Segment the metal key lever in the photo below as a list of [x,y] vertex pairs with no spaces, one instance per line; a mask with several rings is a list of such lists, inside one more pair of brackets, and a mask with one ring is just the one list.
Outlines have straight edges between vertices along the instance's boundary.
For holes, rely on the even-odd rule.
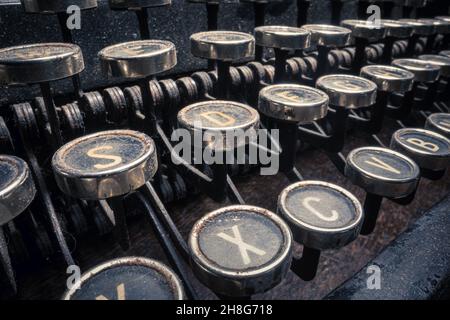
[[[314,24],[303,25],[302,29],[303,28],[311,32],[311,45],[317,46],[317,50],[318,54],[317,59],[317,71],[313,77],[314,82],[320,77],[328,73],[330,67],[329,58],[328,60],[329,53],[333,47],[342,47],[346,45],[350,37],[351,31],[350,29],[342,27],[330,25]],[[333,1],[334,3],[338,1]]]
[[295,241],[303,246],[303,253],[301,258],[292,258],[291,270],[302,279],[306,281],[312,280],[317,272],[321,251],[328,249],[337,249],[353,241],[358,235],[362,224],[363,212],[359,201],[348,191],[336,185],[320,181],[310,181],[306,180],[289,185],[281,193],[278,199],[277,213],[289,224]]
[[191,35],[190,39],[191,47],[191,53],[197,57],[216,61],[217,65],[218,91],[218,98],[225,99],[230,99],[231,89],[232,84],[230,70],[231,62],[251,57],[254,55],[255,45],[254,37],[246,33],[229,31],[209,31],[207,32],[202,32]]
[[148,22],[148,9],[154,7],[167,6],[172,4],[172,0],[151,0],[139,1],[137,2],[133,0],[109,0],[109,5],[112,10],[124,10],[135,11],[138,20],[141,40],[150,40],[150,32]]
[[350,124],[356,126],[358,130],[362,130],[370,134],[374,134],[378,133],[382,129],[384,116],[388,100],[388,92],[378,91],[377,94],[377,100],[374,106],[372,106],[369,119],[359,115],[352,109],[348,117]]
[[114,224],[113,233],[115,238],[125,252],[127,250],[130,248],[130,238],[127,225],[126,218],[126,211],[123,197],[113,197],[106,200],[109,206],[113,213],[114,217]]
[[[70,16],[68,12],[69,8],[75,4],[70,1],[57,1],[35,0],[27,0],[22,2],[25,12],[30,13],[48,14],[49,13],[56,14],[57,16],[62,36],[64,42],[69,43],[74,43],[72,32],[68,27],[68,23]],[[97,0],[83,0],[81,1],[77,1],[75,5],[78,10],[88,10],[97,8]],[[80,99],[83,94],[83,92],[79,74],[75,74],[71,77],[72,79],[76,99]]]
[[[153,209],[147,198],[139,192],[138,192],[133,195],[137,198],[148,215],[153,228],[153,230],[165,252],[165,253],[171,264],[182,281],[189,299],[197,300],[198,298],[197,294],[193,288],[187,276],[185,265],[178,255],[171,239],[169,238],[163,225]],[[183,239],[182,245],[184,249],[182,257],[187,261],[188,261],[185,250],[187,250],[187,245]],[[147,182],[146,187],[150,189],[150,182]],[[171,219],[169,223],[173,223]],[[181,235],[177,234],[180,238]],[[172,231],[172,228],[168,229]]]
[[[41,167],[30,145],[35,140],[29,136],[30,131],[28,127],[29,123],[26,113],[31,114],[16,104],[13,108],[16,122],[19,132],[24,154],[28,162],[35,181],[38,194],[38,198],[41,202],[48,216],[47,221],[50,225],[50,229],[54,231],[51,235],[56,243],[57,243],[67,265],[69,266],[74,264],[74,260],[68,247],[61,225],[60,219],[56,212],[44,177],[41,171]],[[31,113],[33,117],[35,116]]]
[[266,47],[274,49],[275,57],[275,70],[274,83],[279,83],[287,81],[287,59],[291,50],[302,50],[310,47],[310,32],[305,29],[285,26],[261,26],[256,28],[255,29],[255,36],[256,46],[264,48]]
[[311,4],[310,0],[297,0],[297,27],[300,27],[307,23],[308,13]]
[[314,279],[317,273],[318,266],[319,264],[321,251],[310,247],[304,246],[303,249],[301,258],[293,258],[291,265],[291,271],[293,272],[304,281],[310,281]]
[[17,284],[13,268],[12,269],[12,264],[10,255],[8,249],[8,245],[6,241],[6,239],[4,235],[3,226],[0,226],[0,256],[1,264],[6,275],[8,283],[10,287],[11,293],[13,295],[17,294]]
[[[126,221],[126,214],[123,201],[124,196],[144,185],[146,181],[155,175],[158,165],[155,145],[151,138],[142,133],[129,130],[114,130],[100,132],[78,138],[68,143],[59,149],[51,159],[57,185],[65,194],[74,198],[100,201],[105,199],[109,207],[102,203],[103,208],[114,226],[114,234],[123,249],[127,250],[130,245],[129,236]],[[108,163],[104,162],[109,159]]]
[[330,111],[333,109],[329,109],[329,113],[332,114],[332,118],[331,122],[332,128],[332,133],[329,135],[319,132],[315,130],[309,129],[303,126],[298,126],[298,133],[301,140],[313,145],[326,151],[331,153],[335,153],[341,151],[344,145],[347,129],[347,122],[349,111],[343,108],[339,108],[334,111]]

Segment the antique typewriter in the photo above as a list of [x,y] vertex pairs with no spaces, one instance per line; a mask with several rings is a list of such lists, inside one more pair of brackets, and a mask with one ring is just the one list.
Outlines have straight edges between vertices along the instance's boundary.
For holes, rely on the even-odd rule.
[[0,296],[4,299],[129,300],[272,299],[447,299],[450,295],[450,180],[446,170],[450,163],[450,9],[448,0],[277,0],[0,0]]

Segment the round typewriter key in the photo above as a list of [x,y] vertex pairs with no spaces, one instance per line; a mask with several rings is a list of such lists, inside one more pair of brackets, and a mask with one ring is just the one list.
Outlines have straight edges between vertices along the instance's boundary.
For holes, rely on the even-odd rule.
[[428,36],[432,35],[435,31],[434,25],[433,24],[429,24],[419,20],[415,19],[399,19],[398,21],[402,23],[406,23],[407,24],[413,28],[413,34],[420,36]]
[[435,113],[428,116],[428,117],[425,124],[425,129],[427,129],[438,133],[444,136],[448,139],[450,139],[450,114],[446,113]]
[[324,91],[329,97],[330,101],[330,105],[351,109],[370,106],[374,104],[376,100],[376,92],[377,88],[376,84],[371,81],[361,77],[346,75],[342,75],[329,75],[323,76],[317,80],[316,87]]
[[313,45],[326,46],[333,46],[338,47],[345,46],[349,39],[350,35],[352,31],[347,28],[337,26],[320,24],[309,24],[301,27],[311,32],[311,42]]
[[418,56],[419,59],[425,61],[429,63],[434,64],[440,67],[440,75],[444,77],[449,78],[450,76],[450,57],[446,57],[441,55],[429,54],[426,54]]
[[361,205],[354,195],[346,190],[336,185],[320,181],[302,181],[293,184],[284,189],[281,193],[278,200],[278,213],[286,220],[292,231],[294,238],[297,242],[314,249],[321,250],[339,248],[354,240],[358,236],[362,222],[363,215]]
[[396,38],[408,38],[412,35],[413,31],[413,30],[412,26],[404,22],[399,21],[395,20],[384,19],[380,19],[379,21],[381,26],[385,28],[386,30],[386,36]]
[[366,191],[380,196],[392,198],[400,198],[405,197],[410,194],[416,189],[418,181],[420,177],[420,170],[416,163],[407,157],[400,153],[386,148],[376,147],[363,147],[355,149],[348,154],[345,169],[345,174],[353,184],[357,185]]
[[440,51],[439,54],[440,55],[447,57],[450,57],[450,50],[442,50],[444,51]]
[[215,60],[230,61],[248,58],[254,55],[255,40],[252,35],[240,32],[228,31],[209,31],[207,32],[202,32],[191,35],[190,39],[191,45],[191,51],[194,56]]
[[267,47],[283,49],[304,49],[310,47],[310,32],[302,28],[293,27],[285,26],[263,26],[255,28],[255,34],[256,44],[260,46]]
[[54,13],[67,12],[67,10],[70,6],[75,5],[81,10],[96,8],[97,6],[97,0],[21,0],[22,5],[26,13]]
[[281,282],[290,266],[292,246],[292,235],[287,225],[275,214],[265,209],[257,207],[244,205],[235,205],[219,209],[207,214],[195,224],[189,237],[189,245],[191,253],[191,262],[193,270],[199,280],[216,293],[230,297],[237,297],[248,296],[267,291]]
[[392,62],[394,66],[405,69],[415,74],[415,81],[422,82],[433,82],[437,80],[440,74],[440,67],[434,64],[418,59],[397,59]]
[[178,122],[180,126],[187,129],[191,132],[193,137],[195,137],[195,132],[201,132],[203,135],[203,147],[218,150],[225,149],[227,150],[240,147],[252,141],[256,141],[256,137],[259,124],[259,115],[256,110],[244,104],[230,101],[225,101],[218,100],[214,101],[208,101],[196,103],[183,108],[178,114]]
[[66,144],[55,153],[52,160],[53,169],[58,186],[65,193],[76,198],[87,199],[105,199],[126,194],[140,187],[153,177],[157,169],[157,159],[155,146],[153,140],[145,134],[129,130],[110,130],[96,133],[81,137]]
[[0,155],[0,227],[12,220],[27,208],[34,198],[36,192],[31,173],[28,166],[24,160],[13,156],[5,155]]
[[263,113],[269,117],[281,120],[302,123],[308,123],[322,118],[326,116],[328,108],[328,104],[329,98],[325,93],[317,89],[306,86],[293,84],[281,84],[268,86],[261,90],[259,94],[259,100],[258,107],[259,111]]
[[368,79],[374,82],[378,87],[378,91],[391,92],[396,92],[403,93],[411,90],[413,86],[414,74],[404,69],[399,68],[391,66],[379,65],[370,65],[362,68],[361,71],[361,77]]
[[80,282],[80,286],[78,290],[74,288],[67,291],[63,296],[63,300],[183,300],[185,296],[181,281],[175,273],[165,265],[157,261],[142,257],[123,257],[106,262],[91,269],[82,275]]
[[422,168],[437,171],[444,170],[450,165],[450,140],[439,134],[429,130],[412,128],[404,128],[396,131],[391,138],[391,148],[400,152],[408,156],[412,159]]
[[158,40],[142,40],[140,41],[135,41],[122,43],[110,46],[105,48],[99,52],[99,56],[104,72],[110,76],[128,78],[141,78],[156,74],[169,70],[175,66],[177,62],[176,50],[174,44],[168,41]]
[[386,28],[380,24],[374,23],[368,20],[358,20],[348,19],[350,20],[345,20],[341,22],[342,26],[351,30],[352,32],[352,37],[359,38],[363,38],[372,41],[383,39],[386,33]]
[[170,5],[172,2],[172,0],[109,0],[109,5],[111,9],[116,10],[129,10],[154,7]]
[[44,43],[40,44],[32,44],[12,47],[0,49],[0,84],[11,85],[31,84],[51,81],[66,78],[79,73],[84,69],[84,63],[82,53],[80,47],[76,45],[67,43]]

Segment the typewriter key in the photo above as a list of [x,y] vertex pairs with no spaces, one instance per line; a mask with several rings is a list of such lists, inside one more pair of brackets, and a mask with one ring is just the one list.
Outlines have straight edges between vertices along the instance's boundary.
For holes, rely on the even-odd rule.
[[348,155],[345,170],[345,174],[353,184],[357,185],[362,188],[367,192],[386,197],[393,198],[402,198],[412,193],[416,188],[420,175],[420,170],[416,163],[407,157],[400,153],[386,148],[374,147],[363,147],[352,150]]
[[322,118],[326,116],[328,109],[328,103],[329,99],[327,95],[320,90],[306,86],[293,84],[281,84],[268,86],[260,91],[258,107],[259,111],[271,118],[298,123],[308,123]]
[[415,74],[415,81],[422,82],[433,82],[437,80],[440,74],[440,67],[434,64],[418,59],[397,59],[392,62],[392,66],[393,65],[400,68],[405,69]]
[[235,205],[219,209],[209,213],[199,220],[193,227],[189,237],[189,244],[191,255],[191,264],[194,272],[199,280],[214,292],[227,297],[243,297],[267,291],[281,282],[288,270],[291,262],[292,236],[288,226],[275,214],[266,209],[244,205]]
[[256,44],[261,47],[265,47],[274,48],[275,58],[275,76],[274,81],[277,83],[287,80],[287,75],[286,71],[287,65],[287,60],[290,50],[298,49],[297,50],[308,48],[310,45],[310,32],[304,29],[300,28],[284,26],[261,26],[256,28],[255,29],[255,34]]
[[377,86],[379,91],[390,92],[396,92],[403,93],[411,90],[413,85],[414,78],[414,74],[404,69],[399,68],[391,66],[379,65],[371,65],[361,68],[361,77],[368,79],[374,82]]
[[[216,101],[206,101],[193,104],[186,107],[179,111],[177,118],[180,126],[189,130],[194,138],[199,133],[203,135],[203,147],[207,147],[215,150],[227,150],[240,147],[251,142],[255,142],[257,132],[259,125],[259,115],[256,110],[244,104],[228,101],[214,100]],[[194,141],[194,148],[196,146]]]
[[255,28],[255,36],[256,44],[265,47],[284,49],[288,50],[291,49],[304,49],[310,47],[310,32],[302,28],[293,27],[285,26],[262,26]]
[[301,27],[311,32],[311,44],[314,45],[332,47],[338,47],[345,46],[350,38],[351,30],[347,28],[337,26],[320,24],[309,24]]
[[444,136],[448,139],[450,139],[450,114],[446,113],[435,113],[428,116],[428,117],[425,124],[425,129],[427,129],[438,133]]
[[79,46],[73,44],[63,43],[44,43],[40,44],[32,44],[12,47],[0,49],[0,84],[9,85],[16,85],[40,83],[66,78],[79,73],[84,69],[84,63],[81,50]]
[[363,220],[363,213],[360,203],[350,192],[336,185],[320,181],[302,181],[293,184],[284,189],[278,199],[278,207],[277,211],[288,224],[292,231],[294,240],[304,246],[301,259],[293,259],[291,268],[293,272],[306,281],[312,280],[316,274],[321,252],[321,250],[339,248],[354,240],[358,236]]
[[352,31],[352,35],[350,39],[351,44],[353,42],[355,47],[354,50],[353,60],[351,63],[351,69],[354,73],[358,73],[363,66],[367,64],[367,56],[366,49],[370,42],[377,41],[384,38],[386,33],[386,29],[380,24],[373,23],[372,21],[358,20],[345,20],[341,22],[342,26],[347,28]]
[[103,49],[99,52],[99,56],[103,72],[113,77],[134,78],[141,78],[167,71],[175,66],[177,62],[176,51],[174,44],[168,41],[158,40],[143,40],[139,41],[135,41],[122,43],[110,46]]
[[341,22],[341,26],[351,30],[352,34],[351,33],[352,37],[357,38],[362,38],[366,39],[370,41],[376,41],[381,39],[385,37],[386,32],[386,28],[381,24],[377,24],[372,22],[368,20],[357,20],[349,19]]
[[252,35],[240,32],[228,31],[209,31],[207,32],[202,32],[191,35],[190,39],[191,45],[191,51],[193,55],[198,57],[215,60],[230,61],[252,57],[254,53],[254,49],[255,41]]
[[358,236],[362,221],[363,215],[361,205],[354,195],[346,190],[336,185],[320,181],[302,181],[293,184],[284,189],[281,193],[278,200],[278,212],[287,222],[293,232],[294,240],[310,248],[321,250],[337,248],[344,246],[355,239]]
[[434,64],[440,67],[440,75],[443,77],[450,78],[450,57],[446,57],[441,55],[429,54],[425,54],[418,56],[419,59],[429,63]]
[[81,10],[91,9],[97,7],[97,0],[21,0],[22,5],[26,13],[62,13],[60,12],[66,13],[68,8],[73,5],[77,6]]
[[362,107],[366,107],[374,104],[376,99],[376,92],[377,88],[376,84],[371,81],[361,77],[346,75],[327,75],[317,79],[316,87],[324,91],[329,97],[330,101],[330,105],[349,109],[353,109]]
[[6,224],[12,220],[25,210],[30,204],[34,198],[36,191],[30,170],[26,162],[23,160],[14,156],[4,155],[0,155],[0,227]]
[[392,135],[390,147],[408,156],[418,164],[420,168],[436,171],[444,170],[450,165],[450,140],[439,134],[429,130],[413,128],[404,128],[398,130]]
[[157,261],[142,257],[124,257],[109,261],[95,267],[83,274],[80,280],[79,289],[73,288],[68,290],[63,296],[63,300],[183,300],[185,297],[184,290],[181,282],[177,275],[165,265]]
[[78,138],[66,144],[55,153],[52,160],[53,169],[58,186],[65,193],[76,198],[96,200],[110,198],[126,194],[140,187],[153,177],[157,169],[157,159],[155,146],[153,140],[145,134],[129,130],[110,130],[96,133]]

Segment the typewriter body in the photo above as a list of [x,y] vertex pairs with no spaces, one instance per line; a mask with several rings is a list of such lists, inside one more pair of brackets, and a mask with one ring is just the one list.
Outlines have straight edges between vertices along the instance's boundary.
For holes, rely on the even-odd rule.
[[11,299],[121,300],[190,299],[447,299],[450,295],[450,123],[450,6],[447,0],[229,0],[0,0],[0,298]]

